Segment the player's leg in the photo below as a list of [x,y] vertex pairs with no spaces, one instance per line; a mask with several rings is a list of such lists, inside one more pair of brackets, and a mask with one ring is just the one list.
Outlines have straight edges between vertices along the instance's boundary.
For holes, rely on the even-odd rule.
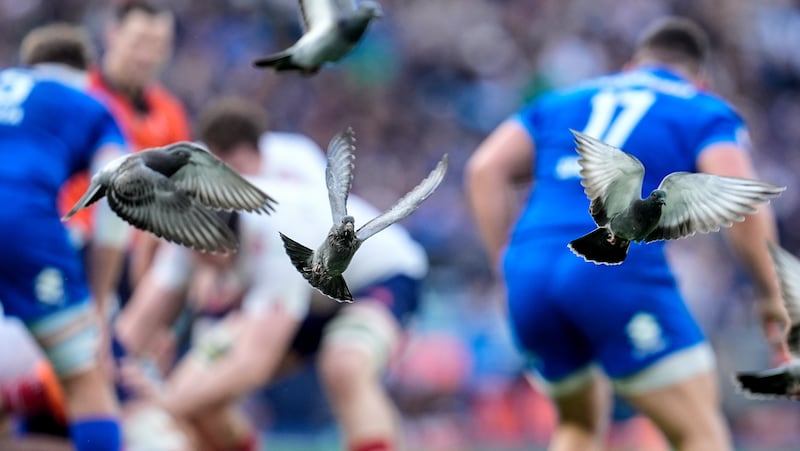
[[110,381],[97,365],[98,327],[97,320],[90,302],[83,302],[37,320],[28,325],[47,356],[60,380],[66,400],[66,408],[71,438],[78,451],[99,449],[110,450],[121,449],[121,434],[118,418],[118,406]]
[[[597,371],[589,371],[584,374],[589,377],[581,384],[564,393],[556,394],[551,393],[551,397],[557,408],[559,417],[557,427],[548,449],[552,451],[589,450],[602,450],[604,441],[603,437],[608,425],[608,414],[610,406],[610,387],[606,379]],[[578,377],[585,377],[579,373]]]
[[[178,419],[186,421],[208,450],[249,451],[256,451],[259,445],[257,429],[242,413],[236,402],[227,402],[193,413],[190,417]],[[224,356],[238,336],[240,314],[230,314],[223,319],[212,322],[203,322],[202,333],[194,337],[191,349],[177,365],[169,376],[171,381],[191,381],[200,373],[207,371],[212,362]]]
[[[705,358],[676,355],[674,359],[658,364],[641,374],[625,380],[625,395],[628,400],[655,423],[662,431],[673,446],[680,451],[718,450],[722,451],[732,449],[728,430],[719,407],[718,387],[715,374],[709,365],[697,361],[692,364],[691,360],[699,360]],[[658,379],[654,374],[661,373],[665,375],[677,372],[668,368],[673,365],[695,366],[699,372],[663,385],[651,381]],[[709,355],[705,360],[710,361],[710,350]],[[706,366],[702,371],[701,366]]]
[[[527,247],[520,248],[510,247],[506,253],[504,263],[504,275],[507,289],[508,313],[515,342],[528,360],[533,373],[532,381],[552,399],[558,410],[558,424],[549,449],[560,451],[599,450],[603,448],[611,402],[610,388],[594,363],[592,347],[582,330],[573,323],[562,309],[563,298],[558,287],[558,276],[559,260],[564,247],[562,243],[554,244],[544,243],[536,248],[542,252],[539,258],[532,256]],[[592,289],[591,283],[580,287],[586,292]],[[591,303],[590,293],[583,293],[584,299]],[[574,259],[569,253],[565,258]]]
[[[713,376],[714,362],[713,352],[680,296],[673,278],[665,265],[659,266],[649,253],[632,251],[626,264],[616,269],[613,276],[606,276],[602,283],[593,284],[595,295],[608,300],[603,303],[603,321],[598,321],[598,313],[591,309],[565,308],[573,322],[581,325],[594,347],[594,353],[620,394],[653,420],[675,447],[681,450],[711,449],[724,451],[730,448],[730,438],[719,411],[717,389]],[[610,272],[599,269],[604,275]]]
[[320,376],[335,416],[344,434],[348,451],[377,451],[398,449],[398,415],[395,407],[384,387],[381,377],[391,355],[397,348],[401,335],[399,320],[416,308],[418,293],[418,281],[399,275],[377,284],[356,297],[356,302],[343,308],[326,328],[319,357]]

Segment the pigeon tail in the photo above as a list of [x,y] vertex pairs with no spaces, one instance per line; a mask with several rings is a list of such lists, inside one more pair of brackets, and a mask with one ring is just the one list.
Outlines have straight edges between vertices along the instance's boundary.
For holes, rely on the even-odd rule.
[[794,393],[790,393],[793,389],[792,376],[786,372],[778,372],[767,370],[763,372],[740,372],[735,375],[736,380],[741,390],[750,396],[766,398],[769,397],[794,397]]
[[315,286],[318,290],[327,296],[339,302],[345,302],[349,303],[353,302],[353,298],[343,276],[339,275],[328,279]]
[[285,250],[293,265],[307,278],[310,271],[309,268],[313,254],[313,250],[304,246],[279,232],[280,236],[283,241]]
[[79,211],[87,207],[105,196],[106,192],[105,188],[100,184],[92,184],[83,195],[76,203],[68,213],[61,218],[62,223],[68,220]]
[[296,64],[292,61],[292,53],[287,51],[282,51],[254,60],[252,64],[255,68],[266,68],[271,67],[278,71],[296,70],[305,73],[311,72],[308,68],[303,67]]
[[590,262],[607,265],[617,265],[622,263],[626,259],[630,241],[618,238],[612,243],[610,240],[612,236],[609,230],[605,228],[598,228],[593,231],[585,235],[570,242],[567,246],[572,252]]

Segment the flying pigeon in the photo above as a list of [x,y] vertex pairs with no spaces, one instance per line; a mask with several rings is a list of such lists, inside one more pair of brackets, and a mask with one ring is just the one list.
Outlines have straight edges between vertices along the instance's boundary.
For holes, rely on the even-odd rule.
[[359,228],[355,230],[354,218],[347,213],[347,200],[352,184],[354,163],[355,137],[352,129],[348,128],[331,139],[328,150],[328,164],[326,170],[326,180],[333,223],[326,238],[315,251],[300,244],[281,233],[285,249],[295,267],[311,285],[327,296],[340,302],[352,302],[353,298],[342,274],[348,266],[355,253],[365,240],[396,222],[410,215],[426,199],[435,191],[443,179],[448,165],[447,153],[426,178],[400,199],[390,208]]
[[366,0],[362,1],[356,6],[356,0],[299,0],[304,27],[304,34],[294,45],[280,52],[255,60],[252,64],[258,68],[272,67],[277,71],[297,70],[306,75],[312,75],[318,72],[323,64],[338,61],[352,50],[362,37],[372,19],[382,17],[382,9],[378,3]]
[[204,252],[221,253],[235,250],[238,246],[236,237],[220,216],[217,211],[244,211],[269,214],[274,208],[275,200],[250,183],[223,162],[201,147],[189,142],[178,142],[164,147],[148,149],[120,157],[108,163],[92,177],[89,188],[62,220],[67,221],[77,212],[105,196],[111,209],[120,217],[135,227],[148,231],[166,240]]
[[757,398],[767,398],[786,397],[800,400],[800,261],[787,251],[775,244],[768,243],[770,253],[774,262],[778,278],[780,282],[783,300],[788,313],[791,325],[786,340],[791,360],[778,367],[756,372],[738,372],[735,377],[740,389],[750,397]]
[[756,212],[755,205],[765,203],[782,192],[785,188],[754,180],[701,173],[675,172],[664,177],[658,187],[647,198],[641,199],[644,168],[641,162],[634,156],[582,133],[571,130],[575,137],[580,166],[581,184],[591,202],[589,211],[598,227],[593,231],[570,242],[568,246],[571,251],[587,261],[607,265],[621,264],[625,260],[631,241],[646,242],[684,238],[699,233],[710,233],[744,220],[744,215]]

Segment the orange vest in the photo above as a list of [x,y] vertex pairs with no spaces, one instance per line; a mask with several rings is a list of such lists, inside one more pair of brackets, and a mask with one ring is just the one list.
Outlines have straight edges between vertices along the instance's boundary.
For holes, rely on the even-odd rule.
[[[147,148],[164,146],[179,141],[190,139],[189,122],[185,111],[178,100],[163,87],[154,83],[144,89],[143,97],[148,107],[147,113],[138,111],[127,96],[114,90],[108,86],[96,67],[89,72],[89,91],[104,103],[116,120],[131,149],[137,151]],[[59,207],[62,214],[66,213],[79,199],[89,187],[89,172],[82,172],[69,179],[62,188],[59,198]],[[78,227],[84,236],[90,235],[92,230],[92,220],[91,209],[85,209],[70,219],[70,227]]]

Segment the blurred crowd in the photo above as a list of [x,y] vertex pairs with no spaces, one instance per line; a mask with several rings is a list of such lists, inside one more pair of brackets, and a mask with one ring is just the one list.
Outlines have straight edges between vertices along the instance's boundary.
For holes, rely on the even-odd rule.
[[[548,401],[526,383],[504,321],[500,291],[494,281],[467,210],[462,187],[462,168],[470,153],[492,128],[537,94],[622,67],[642,26],[660,15],[675,14],[691,17],[708,30],[716,58],[710,70],[713,91],[730,100],[750,124],[753,151],[761,178],[790,188],[775,203],[784,247],[796,254],[800,249],[800,203],[797,175],[800,169],[800,59],[800,2],[789,0],[731,1],[693,0],[381,0],[385,16],[371,26],[364,41],[343,62],[312,77],[257,71],[251,67],[251,59],[289,46],[301,33],[296,0],[176,0],[169,2],[177,17],[176,46],[161,81],[183,102],[192,120],[209,99],[220,94],[242,94],[268,108],[271,129],[304,133],[323,147],[335,133],[350,124],[359,136],[354,191],[383,209],[420,180],[445,151],[451,155],[451,170],[437,194],[403,224],[427,249],[431,263],[422,309],[413,325],[413,336],[386,378],[405,417],[410,439],[445,449],[460,449],[466,442],[504,445],[545,444],[554,420]],[[729,375],[735,370],[764,368],[768,363],[752,307],[751,291],[720,235],[709,235],[672,244],[670,248],[687,299],[718,352],[726,412],[738,444],[747,449],[782,449],[800,441],[800,407],[787,401],[753,402],[736,393]],[[106,0],[0,0],[0,65],[16,65],[19,39],[32,27],[55,20],[85,24],[101,46]],[[290,434],[330,431],[332,421],[322,405],[318,414],[292,411],[292,394],[308,393],[314,373],[309,371],[262,394],[276,407],[272,412],[260,411],[268,430]]]

